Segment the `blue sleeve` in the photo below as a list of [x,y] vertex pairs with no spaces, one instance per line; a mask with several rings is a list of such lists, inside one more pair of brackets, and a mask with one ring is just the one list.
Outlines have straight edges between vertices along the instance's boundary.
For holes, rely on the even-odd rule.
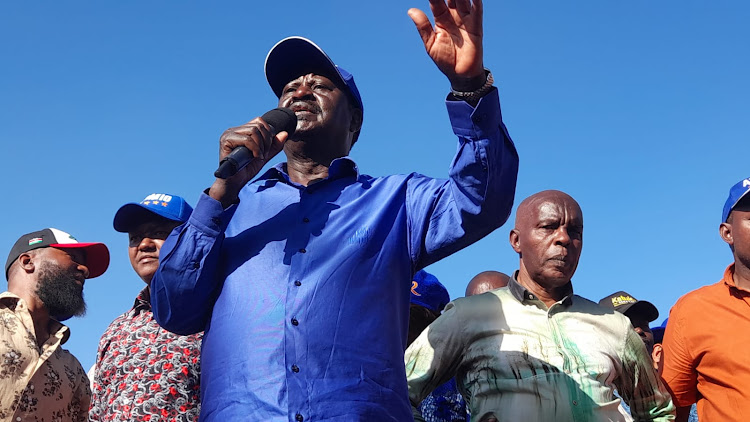
[[185,335],[193,334],[204,330],[212,312],[213,305],[220,290],[223,277],[218,274],[220,252],[226,227],[237,207],[236,204],[223,211],[221,204],[204,193],[200,198],[188,222],[174,229],[161,247],[159,267],[150,284],[152,310],[156,321],[164,328],[176,334]]
[[411,258],[416,270],[435,262],[475,242],[502,225],[510,215],[514,198],[518,168],[518,155],[502,121],[497,89],[493,89],[474,107],[463,101],[447,101],[448,112],[454,132],[459,138],[458,151],[451,166],[448,180],[416,176],[409,181],[406,200],[409,229],[409,243]]

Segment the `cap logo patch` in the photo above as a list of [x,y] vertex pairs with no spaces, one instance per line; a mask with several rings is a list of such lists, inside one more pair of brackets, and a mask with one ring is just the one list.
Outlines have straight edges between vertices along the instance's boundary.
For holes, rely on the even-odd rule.
[[742,185],[744,189],[745,188],[750,187],[750,178],[743,180],[743,181]]
[[37,237],[29,240],[28,243],[29,246],[43,242],[43,238],[39,237]]
[[422,296],[415,290],[417,289],[419,285],[417,281],[412,281],[411,293],[416,296]]
[[637,302],[637,300],[630,296],[620,295],[621,296],[613,297],[611,301],[614,307],[616,307],[628,304]]
[[167,207],[172,199],[172,195],[154,193],[154,194],[149,195],[140,203],[146,205],[160,205],[164,207]]

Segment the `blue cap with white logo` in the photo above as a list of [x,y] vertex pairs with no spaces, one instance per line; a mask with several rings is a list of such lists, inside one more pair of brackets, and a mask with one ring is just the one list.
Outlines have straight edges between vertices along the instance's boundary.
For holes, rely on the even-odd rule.
[[439,314],[451,299],[447,290],[438,280],[435,276],[421,269],[415,274],[412,283],[410,304],[419,305]]
[[750,178],[747,178],[740,181],[730,188],[729,195],[725,203],[722,214],[722,223],[727,222],[728,217],[731,212],[740,200],[743,199],[750,190]]
[[122,206],[117,212],[114,218],[113,225],[115,230],[119,232],[128,232],[134,226],[155,215],[174,221],[183,222],[187,221],[193,210],[191,206],[182,198],[178,196],[160,193],[154,193],[149,195],[139,203],[129,203]]
[[327,77],[333,81],[341,83],[356,104],[359,109],[363,111],[363,104],[361,96],[355,83],[353,75],[333,62],[329,56],[318,46],[310,40],[299,36],[292,36],[282,40],[272,47],[266,58],[265,65],[266,78],[277,97],[281,97],[284,86],[288,83],[300,76],[310,73],[318,74]]

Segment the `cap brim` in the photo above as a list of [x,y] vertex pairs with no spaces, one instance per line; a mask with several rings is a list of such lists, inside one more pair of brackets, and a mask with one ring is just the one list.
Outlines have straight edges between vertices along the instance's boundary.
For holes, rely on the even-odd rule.
[[640,301],[619,307],[618,306],[617,311],[629,316],[629,314],[637,314],[642,315],[646,318],[649,323],[659,318],[659,314],[658,309],[652,304],[647,301]]
[[67,243],[65,244],[51,244],[50,247],[54,247],[60,249],[84,249],[86,253],[86,262],[85,264],[89,271],[89,279],[97,277],[103,274],[109,266],[110,256],[108,249],[104,243]]
[[729,214],[733,211],[736,206],[750,193],[750,189],[748,189],[737,198],[727,211],[725,216],[724,217],[723,222],[727,222]]
[[129,203],[122,206],[116,213],[113,222],[114,229],[119,232],[126,233],[135,226],[141,223],[150,217],[156,216],[165,218],[174,221],[180,221],[180,220],[167,214],[160,214],[138,203]]
[[334,77],[336,81],[346,87],[346,83],[341,76],[333,62],[325,52],[313,42],[303,37],[294,36],[283,39],[271,48],[265,60],[265,72],[267,80],[275,95],[280,98],[285,85],[298,77],[309,73],[313,73],[325,76],[329,78]]

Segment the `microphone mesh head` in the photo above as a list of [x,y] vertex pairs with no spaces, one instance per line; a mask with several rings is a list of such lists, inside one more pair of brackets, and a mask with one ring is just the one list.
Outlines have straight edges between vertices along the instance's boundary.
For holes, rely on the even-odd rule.
[[297,118],[295,114],[290,108],[280,107],[271,110],[262,115],[261,118],[278,132],[285,131],[291,136],[295,132],[297,123]]

